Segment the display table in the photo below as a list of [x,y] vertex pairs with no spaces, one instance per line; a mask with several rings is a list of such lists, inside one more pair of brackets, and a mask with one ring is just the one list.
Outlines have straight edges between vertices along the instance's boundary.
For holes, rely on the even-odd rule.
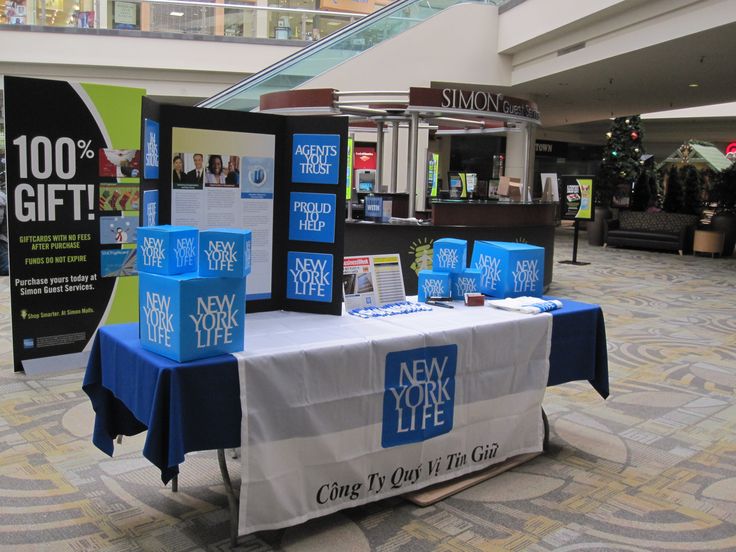
[[[238,361],[231,355],[180,364],[140,348],[137,323],[102,327],[96,336],[84,380],[84,389],[91,399],[96,414],[93,441],[98,448],[112,456],[116,435],[133,435],[148,429],[142,454],[161,470],[161,478],[165,483],[175,476],[187,452],[238,447],[241,442],[241,413]],[[588,380],[604,398],[608,396],[608,371],[603,314],[598,306],[563,300],[564,307],[552,314],[548,386],[575,380]],[[320,332],[320,325],[340,317],[271,312],[248,315],[246,322],[246,345],[251,355],[257,352],[248,347],[249,336],[256,337],[261,325],[261,353],[278,356],[281,350],[277,331],[262,333],[277,315],[290,316],[313,317],[316,324],[305,325],[303,339],[307,339],[309,333]],[[270,382],[267,369],[258,373],[261,380],[254,384],[266,389]],[[292,386],[306,385],[295,371]],[[412,325],[411,315],[396,316],[405,324]],[[298,343],[284,349],[284,355],[292,354]],[[272,416],[280,416],[278,404],[273,404]],[[279,396],[275,389],[268,389],[274,398]],[[320,354],[314,351],[303,351],[303,355]]]
[[698,253],[707,253],[714,257],[716,254],[721,255],[723,248],[725,235],[723,232],[710,230],[695,230],[693,242],[693,254]]
[[[112,455],[116,436],[137,434],[148,429],[142,455],[160,469],[162,481],[166,484],[177,474],[187,452],[240,447],[241,411],[239,389],[238,362],[232,354],[180,364],[140,348],[137,323],[102,327],[95,338],[83,384],[96,413],[92,442],[103,452]],[[603,398],[608,397],[608,370],[604,319],[600,306],[564,300],[564,308],[553,312],[552,337],[548,386],[579,380],[588,380]],[[257,315],[247,315],[246,337],[251,324],[257,320]]]

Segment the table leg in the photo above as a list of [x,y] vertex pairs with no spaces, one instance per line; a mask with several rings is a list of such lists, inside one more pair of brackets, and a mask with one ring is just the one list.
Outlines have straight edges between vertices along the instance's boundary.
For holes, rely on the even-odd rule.
[[235,547],[237,545],[238,535],[238,500],[234,492],[227,467],[224,449],[218,449],[217,453],[219,465],[226,492],[230,514],[230,528],[231,546]]
[[178,492],[178,474],[177,474],[175,475],[174,475],[171,481],[172,485],[172,492]]
[[547,452],[549,448],[549,424],[547,416],[543,408],[542,409],[542,417],[544,428],[543,447],[543,451]]

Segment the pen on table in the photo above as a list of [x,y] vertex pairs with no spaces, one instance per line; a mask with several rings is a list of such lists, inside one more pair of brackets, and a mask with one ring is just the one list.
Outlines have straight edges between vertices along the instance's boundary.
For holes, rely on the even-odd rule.
[[425,302],[430,305],[443,307],[444,308],[453,308],[455,307],[451,304],[445,303],[445,302],[429,300]]

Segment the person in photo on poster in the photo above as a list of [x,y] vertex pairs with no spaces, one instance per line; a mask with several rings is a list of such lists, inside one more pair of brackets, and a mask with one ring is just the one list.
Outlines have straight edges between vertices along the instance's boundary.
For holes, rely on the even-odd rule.
[[186,174],[184,171],[183,158],[179,155],[177,155],[173,158],[172,183],[177,184],[183,183],[186,178]]
[[232,156],[232,154],[229,158],[227,170],[226,180],[226,184],[239,185],[240,171],[240,158],[237,156]]
[[225,175],[223,171],[223,163],[221,155],[211,154],[208,158],[208,164],[205,176],[205,183],[211,185],[219,186],[225,184]]
[[185,182],[187,183],[200,184],[204,184],[204,171],[203,162],[204,158],[202,153],[194,153],[192,156],[193,163],[194,161],[195,168],[190,171],[186,173],[186,177]]

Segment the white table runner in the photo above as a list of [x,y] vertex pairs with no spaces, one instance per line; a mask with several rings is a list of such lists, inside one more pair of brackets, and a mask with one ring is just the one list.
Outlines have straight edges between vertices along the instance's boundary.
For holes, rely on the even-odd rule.
[[288,312],[249,314],[246,318],[246,351],[238,354],[242,413],[242,473],[239,534],[285,527],[343,509],[414,490],[484,468],[518,454],[542,451],[541,403],[548,377],[552,318],[549,314],[524,315],[487,308],[458,308],[365,320],[346,315],[341,317]]

